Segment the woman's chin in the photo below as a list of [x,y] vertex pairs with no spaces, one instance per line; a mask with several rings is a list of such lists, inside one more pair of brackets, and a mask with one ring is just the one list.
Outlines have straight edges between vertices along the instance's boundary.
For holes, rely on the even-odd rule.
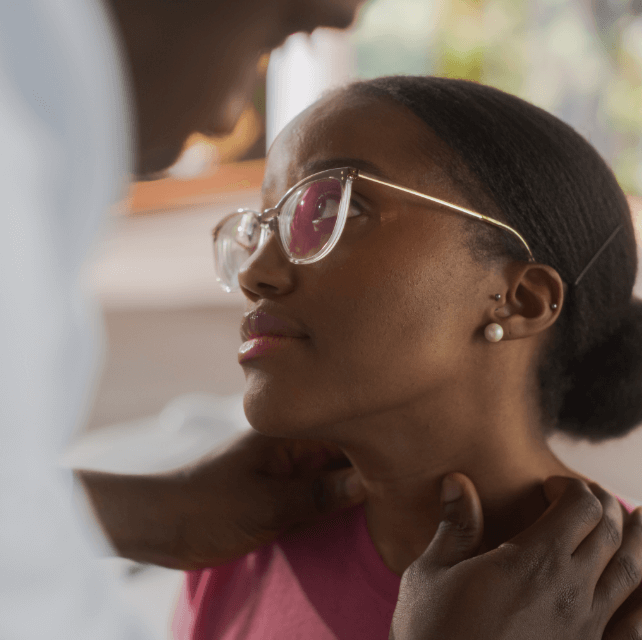
[[247,419],[252,428],[261,433],[268,436],[295,438],[304,438],[306,429],[301,426],[301,422],[296,420],[285,407],[274,406],[274,403],[264,402],[252,395],[246,393],[244,397],[244,410]]
[[323,426],[325,422],[317,416],[308,403],[302,403],[294,402],[285,395],[264,393],[260,390],[248,388],[244,396],[244,410],[247,419],[252,428],[261,433],[268,436],[305,439],[323,439],[328,430]]

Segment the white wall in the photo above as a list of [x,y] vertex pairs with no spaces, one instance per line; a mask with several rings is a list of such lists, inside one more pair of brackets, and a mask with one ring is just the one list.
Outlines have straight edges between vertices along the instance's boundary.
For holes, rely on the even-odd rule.
[[317,29],[310,35],[299,33],[290,36],[280,48],[271,53],[266,80],[266,141],[268,149],[275,138],[284,126],[297,115],[317,100],[325,92],[348,82],[354,77],[355,67],[354,51],[348,32],[329,29]]

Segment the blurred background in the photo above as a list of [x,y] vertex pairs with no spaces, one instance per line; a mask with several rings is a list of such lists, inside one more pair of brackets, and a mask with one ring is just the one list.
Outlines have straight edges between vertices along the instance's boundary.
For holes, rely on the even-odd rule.
[[[583,134],[610,163],[630,199],[638,231],[642,226],[642,0],[372,0],[363,7],[351,31],[316,30],[311,36],[295,34],[259,64],[260,81],[234,133],[224,138],[193,137],[165,179],[134,184],[126,202],[113,211],[106,235],[87,270],[86,281],[103,308],[107,340],[102,376],[89,413],[86,429],[69,453],[68,463],[109,470],[143,472],[181,464],[245,424],[240,404],[244,378],[236,358],[243,301],[241,294],[224,294],[215,283],[210,232],[222,216],[240,207],[257,207],[266,149],[285,123],[329,89],[353,79],[393,74],[431,74],[472,79],[512,92],[556,114]],[[642,503],[639,461],[642,457],[642,429],[624,439],[595,447],[556,438],[554,448],[573,466],[621,495]],[[114,559],[108,560],[123,589],[159,640],[169,638],[169,622],[182,574]],[[641,278],[635,292],[642,294]]]

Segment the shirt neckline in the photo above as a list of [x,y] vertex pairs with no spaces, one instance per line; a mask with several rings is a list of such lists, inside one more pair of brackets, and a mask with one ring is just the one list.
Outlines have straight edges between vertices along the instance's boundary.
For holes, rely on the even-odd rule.
[[358,565],[366,581],[378,595],[394,607],[397,602],[401,578],[386,565],[376,548],[368,530],[365,507],[361,505],[356,509],[354,523]]

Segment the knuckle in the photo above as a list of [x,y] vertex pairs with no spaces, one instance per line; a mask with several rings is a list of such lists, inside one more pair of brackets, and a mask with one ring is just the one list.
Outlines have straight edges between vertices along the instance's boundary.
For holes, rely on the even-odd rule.
[[488,556],[496,567],[509,574],[514,574],[521,566],[524,562],[524,558],[531,553],[531,549],[522,549],[511,543],[507,542],[502,544],[492,553]]
[[582,591],[580,585],[573,583],[567,583],[558,589],[553,601],[553,616],[560,620],[569,620],[575,617],[578,612],[581,599],[581,595]]
[[612,513],[622,513],[622,508],[618,500],[611,492],[605,491],[605,495],[603,497],[606,508]]
[[602,521],[604,536],[608,542],[617,548],[621,544],[622,538],[622,533],[621,528],[614,518],[605,514]]
[[593,523],[598,522],[602,519],[603,513],[603,506],[600,500],[586,487],[586,489],[583,493],[581,505],[582,505],[582,518],[588,523]]
[[556,536],[547,541],[545,549],[543,550],[543,554],[546,555],[549,560],[557,559],[569,553],[567,548],[568,544],[562,536]]
[[439,572],[435,568],[427,557],[421,556],[407,567],[402,576],[402,582],[407,590],[411,592],[419,592],[423,593],[426,587],[432,580],[437,578]]
[[402,578],[408,585],[415,585],[423,582],[428,571],[428,561],[422,556],[421,556],[407,567],[404,572]]
[[616,560],[618,569],[618,576],[621,583],[626,589],[631,590],[635,589],[639,585],[642,580],[642,573],[638,564],[629,554],[620,554],[616,556]]
[[495,564],[507,575],[529,583],[535,581],[549,583],[558,570],[558,565],[555,554],[548,553],[542,548],[536,548],[514,549],[503,544],[500,548],[504,551],[501,556],[496,559]]
[[496,556],[491,559],[492,566],[496,568],[504,577],[513,578],[518,578],[521,574],[523,565],[513,557],[507,556]]
[[536,580],[540,583],[548,585],[554,582],[559,572],[559,564],[555,556],[546,554],[533,554],[528,558],[528,562],[524,567],[526,577],[530,580]]

